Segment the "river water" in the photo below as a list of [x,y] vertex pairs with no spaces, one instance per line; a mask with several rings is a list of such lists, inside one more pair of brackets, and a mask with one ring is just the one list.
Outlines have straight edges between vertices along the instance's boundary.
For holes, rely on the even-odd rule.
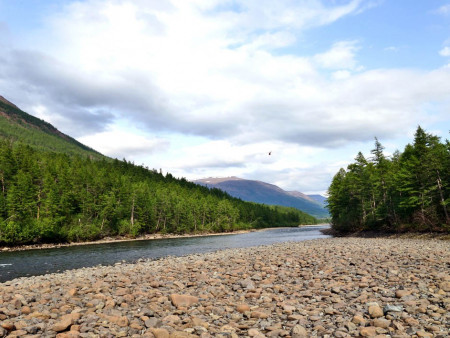
[[0,253],[0,282],[4,282],[18,277],[38,275],[85,267],[90,267],[98,265],[112,265],[120,261],[134,262],[140,259],[155,259],[170,256],[181,256],[190,254],[211,252],[223,249],[248,247],[292,241],[300,241],[330,237],[322,234],[320,230],[330,227],[326,225],[322,226],[291,228],[279,228],[240,234],[235,234],[216,236],[208,236],[185,238],[144,240],[75,246],[47,249],[40,249]]

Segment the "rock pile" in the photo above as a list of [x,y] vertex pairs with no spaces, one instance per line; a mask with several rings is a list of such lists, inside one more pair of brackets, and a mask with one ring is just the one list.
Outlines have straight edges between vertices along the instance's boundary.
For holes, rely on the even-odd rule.
[[207,337],[403,337],[448,337],[450,328],[450,242],[427,240],[333,238],[295,243],[286,243],[263,247],[227,250],[213,253],[111,266],[81,269],[57,274],[17,279],[0,285],[0,336],[53,337]]

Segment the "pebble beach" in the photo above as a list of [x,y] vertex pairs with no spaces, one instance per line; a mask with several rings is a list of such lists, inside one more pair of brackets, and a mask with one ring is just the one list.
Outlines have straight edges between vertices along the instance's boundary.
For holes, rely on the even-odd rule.
[[450,241],[406,239],[330,238],[249,248],[224,250],[213,253],[164,258],[159,260],[72,270],[61,273],[17,279],[0,284],[0,337],[154,337],[158,338],[181,337],[434,337],[450,337]]

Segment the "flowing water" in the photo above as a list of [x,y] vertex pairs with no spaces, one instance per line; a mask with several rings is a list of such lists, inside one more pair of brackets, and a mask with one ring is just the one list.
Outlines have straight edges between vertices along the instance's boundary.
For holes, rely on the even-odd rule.
[[0,282],[4,282],[18,277],[38,275],[85,267],[90,267],[98,265],[111,265],[122,261],[133,262],[139,259],[155,259],[168,256],[180,256],[197,253],[213,252],[221,249],[250,247],[292,241],[300,241],[330,237],[322,234],[320,230],[330,227],[326,225],[321,226],[294,228],[279,228],[240,234],[235,234],[216,236],[208,236],[185,238],[163,239],[143,240],[73,246],[48,249],[39,249],[0,253]]

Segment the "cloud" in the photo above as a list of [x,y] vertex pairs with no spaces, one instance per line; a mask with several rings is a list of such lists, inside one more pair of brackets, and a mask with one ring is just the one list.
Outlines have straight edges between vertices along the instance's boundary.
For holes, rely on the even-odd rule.
[[436,10],[436,13],[443,15],[450,15],[450,4],[447,4],[440,7],[440,8]]
[[[399,136],[406,124],[416,124],[424,115],[423,105],[430,101],[436,102],[436,116],[444,109],[450,88],[450,73],[444,68],[429,72],[381,69],[364,71],[357,59],[362,42],[351,40],[337,41],[324,52],[311,56],[294,53],[301,36],[314,27],[328,25],[349,15],[356,15],[375,3],[359,1],[339,1],[330,6],[321,1],[250,1],[242,2],[221,0],[163,1],[88,0],[69,4],[49,18],[48,24],[28,39],[34,42],[25,48],[10,44],[0,55],[0,90],[20,106],[53,122],[66,133],[79,137],[106,132],[119,121],[126,121],[135,127],[158,137],[163,133],[194,135],[217,141],[226,140],[241,147],[267,141],[335,149],[348,143],[371,140],[375,136]],[[222,167],[218,159],[204,165]],[[240,158],[230,160],[229,165],[238,166]]]
[[446,57],[450,56],[450,47],[448,46],[446,47],[445,47],[438,53],[442,56]]
[[103,154],[111,157],[120,159],[124,158],[128,159],[143,156],[147,156],[154,153],[163,152],[167,150],[170,144],[167,139],[153,138],[149,138],[132,133],[120,130],[110,130],[82,137],[77,140],[85,144],[95,144],[97,150]]
[[341,41],[334,44],[333,45],[330,50],[324,53],[315,55],[314,59],[321,67],[331,69],[355,69],[357,64],[355,58],[355,52],[359,49],[357,45],[357,41]]
[[395,52],[397,52],[402,48],[398,46],[390,46],[383,49],[386,51]]

